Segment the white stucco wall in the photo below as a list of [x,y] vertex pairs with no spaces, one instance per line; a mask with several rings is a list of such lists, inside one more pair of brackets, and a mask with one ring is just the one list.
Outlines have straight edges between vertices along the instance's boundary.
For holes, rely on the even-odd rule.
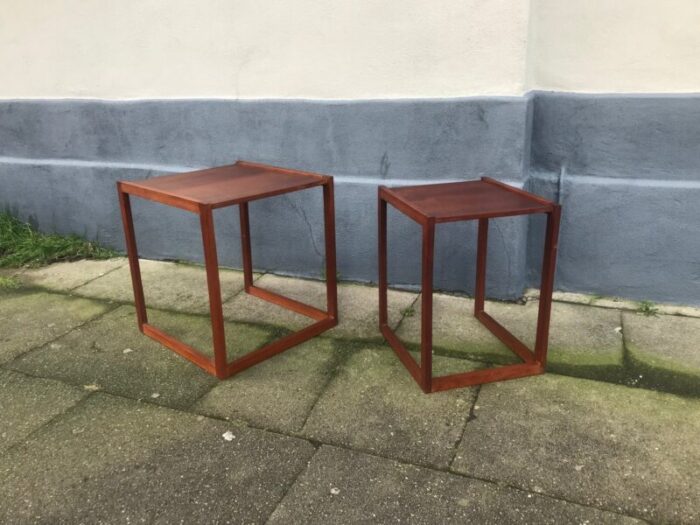
[[482,95],[519,95],[531,89],[579,92],[700,92],[700,0],[683,0],[385,0],[124,0],[116,3],[103,0],[5,0],[0,18],[0,98],[277,98],[344,99],[455,97]]
[[127,0],[112,2],[104,0],[12,0],[4,3],[0,24],[0,98],[60,98],[64,97],[125,98],[213,97],[232,98],[331,98],[452,97],[489,94],[506,95],[523,93],[529,0],[293,0]]
[[585,92],[654,92],[658,93],[679,92],[700,92],[700,0],[532,0],[531,9],[528,60],[528,88],[562,91]]

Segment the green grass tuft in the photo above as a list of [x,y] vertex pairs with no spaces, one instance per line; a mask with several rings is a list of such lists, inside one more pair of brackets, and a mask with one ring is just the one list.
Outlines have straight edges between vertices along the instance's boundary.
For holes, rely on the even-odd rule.
[[415,314],[415,310],[413,306],[410,306],[406,308],[402,310],[401,309],[401,314],[405,317],[413,317]]
[[0,276],[0,291],[7,290],[16,289],[20,287],[20,282],[16,279],[14,277]]
[[26,266],[33,267],[45,265],[55,262],[82,259],[105,259],[117,256],[118,252],[105,248],[74,235],[64,236],[53,234],[43,234],[36,231],[29,225],[22,222],[7,213],[0,213],[0,267],[21,267]]
[[642,301],[638,303],[638,312],[646,316],[654,316],[658,314],[658,309],[655,304],[651,301]]
[[598,294],[594,294],[589,297],[588,305],[593,305],[601,299],[603,298],[603,296]]

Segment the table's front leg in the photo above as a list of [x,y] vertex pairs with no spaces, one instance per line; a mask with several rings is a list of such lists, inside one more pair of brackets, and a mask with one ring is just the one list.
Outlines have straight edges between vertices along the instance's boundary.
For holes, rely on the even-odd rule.
[[141,276],[139,260],[129,194],[123,191],[118,184],[118,190],[121,213],[125,236],[126,247],[130,268],[138,326],[140,331],[143,332],[143,326],[148,322],[142,281]]
[[211,318],[215,368],[217,377],[222,379],[228,377],[227,364],[225,334],[219,274],[218,259],[213,218],[213,212],[210,207],[202,206],[199,211],[204,253],[204,258],[207,280]]
[[552,211],[548,213],[546,236],[542,269],[537,330],[535,348],[535,359],[544,367],[546,363],[548,344],[553,289],[555,276],[556,261],[561,210],[561,206],[555,205]]

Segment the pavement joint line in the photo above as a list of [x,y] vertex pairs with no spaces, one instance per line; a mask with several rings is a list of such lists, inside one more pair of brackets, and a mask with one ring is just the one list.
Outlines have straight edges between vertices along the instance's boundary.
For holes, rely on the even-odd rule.
[[[245,292],[245,286],[221,303],[223,304],[227,304]],[[261,272],[257,272],[253,271],[253,278],[252,282],[255,283],[268,273],[265,271]],[[243,273],[242,270],[230,270],[235,272]],[[207,297],[207,304],[209,301]]]
[[452,458],[448,464],[448,469],[451,469],[453,465],[465,435],[467,426],[469,422],[477,418],[477,417],[475,412],[479,396],[483,386],[483,384],[476,385],[476,387],[472,403],[469,409],[467,417],[464,422],[461,432],[453,447],[454,451]]
[[332,346],[334,351],[341,355],[337,357],[329,374],[305,417],[303,422],[299,428],[298,431],[300,435],[304,430],[313,411],[333,380],[337,377],[341,369],[351,357],[354,352],[354,348],[351,352],[350,350],[338,352],[334,341]]
[[620,516],[636,518],[642,521],[648,523],[647,519],[634,515],[625,513],[618,510],[608,508],[589,504],[556,496],[542,492],[537,492],[506,482],[470,475],[444,468],[437,467],[381,455],[373,451],[362,448],[353,448],[341,443],[332,443],[313,440],[303,438],[315,446],[316,442],[323,446],[332,447],[373,457],[434,472],[438,472],[455,476],[461,478],[484,483],[500,488],[506,488],[527,494],[532,494],[552,500],[587,508],[594,509],[615,514]]
[[532,494],[552,500],[587,508],[593,509],[614,514],[619,516],[637,519],[645,523],[650,523],[648,519],[634,514],[629,514],[618,509],[609,508],[604,506],[592,505],[563,497],[551,495],[544,492],[537,492],[506,482],[465,474],[458,472],[449,470],[445,470],[433,468],[434,471],[441,471],[467,479],[474,480],[489,484],[501,488],[506,488],[528,494]]
[[[94,321],[97,321],[116,310],[118,306],[110,308],[104,312],[98,314],[73,327],[53,338],[30,348],[16,355],[8,362],[3,364],[3,367],[27,355],[32,352],[51,344],[73,332],[74,331],[79,329]],[[70,295],[68,294],[60,294],[63,295]]]
[[[442,468],[381,455],[375,452],[361,447],[355,448],[339,443],[322,441],[291,433],[287,433],[252,424],[243,419],[234,421],[223,417],[212,415],[206,415],[187,409],[174,408],[169,406],[156,404],[146,399],[136,399],[103,390],[90,392],[78,402],[52,418],[28,434],[25,438],[6,449],[4,453],[20,445],[45,426],[75,409],[89,398],[97,394],[105,395],[125,400],[137,404],[146,404],[158,408],[191,415],[201,416],[230,424],[289,438],[298,439],[308,442],[318,451],[321,446],[330,446],[419,468],[443,473],[490,484],[500,488],[507,488],[528,494],[534,494],[557,501],[612,513],[621,516],[631,517],[649,523],[645,518],[631,514],[626,514],[617,510],[576,501],[542,492],[535,492],[513,484],[488,478],[484,478],[451,470],[451,466]],[[18,371],[12,370],[11,371],[36,379],[50,379],[71,386],[77,386],[62,380],[33,375]],[[289,491],[301,474],[301,472],[288,489]]]
[[[401,311],[401,317],[395,327],[392,328],[392,331],[397,332],[400,328],[400,327],[404,320],[407,316],[407,312],[410,310],[414,310],[415,305],[421,297],[422,293],[418,293],[415,298],[409,306],[405,309]],[[388,302],[388,296],[387,298],[387,304]]]
[[[619,312],[621,332],[622,354],[622,366],[624,373],[625,378],[629,380],[633,379],[632,374],[633,367],[630,352],[627,343],[627,338],[624,321],[624,316],[622,311]],[[636,385],[631,385],[626,382],[624,384],[625,386],[636,387]]]
[[[633,303],[637,304],[641,302],[633,299],[620,299],[620,304],[616,305],[601,304],[596,301],[590,302],[585,302],[562,298],[552,299],[553,303],[559,303],[587,307],[608,310],[616,310],[637,313],[639,307],[628,304]],[[693,305],[678,305],[662,303],[656,303],[655,305],[659,310],[656,315],[659,316],[671,316],[695,319],[700,318],[700,313],[687,313],[682,311],[672,310],[675,308],[688,306],[693,309],[700,311],[700,307]],[[525,303],[535,303],[539,301],[539,296],[531,296],[526,293],[523,297]],[[449,295],[472,298],[469,296],[455,293],[443,292]]]
[[[133,302],[114,299],[101,298],[77,293],[70,293],[66,291],[56,290],[40,287],[24,287],[25,290],[37,292],[43,292],[56,295],[62,295],[71,298],[87,299],[92,301],[116,306],[106,314],[120,307],[127,306],[135,307]],[[210,313],[178,310],[165,307],[160,307],[146,306],[147,311],[152,310],[171,314],[184,315],[201,318],[210,319]],[[230,322],[268,330],[277,330],[286,328],[278,325],[261,322],[260,323],[241,320],[225,320],[225,322]],[[79,325],[74,328],[78,328],[83,325]]]
[[314,452],[309,458],[305,466],[299,470],[299,471],[285,488],[284,492],[278,500],[265,521],[266,525],[269,523],[272,516],[279,507],[300,478],[307,472],[310,466],[311,462],[316,456],[320,450],[320,446],[312,443],[315,448]]
[[[10,446],[2,452],[0,452],[0,456],[24,444],[40,431],[43,429],[74,410],[85,401],[92,396],[96,392],[87,392],[84,396],[75,403],[50,418],[32,430],[25,436],[15,443]],[[45,380],[48,378],[44,378],[23,374],[29,377],[36,379],[41,379]],[[70,386],[74,386],[59,380],[53,380]]]
[[73,291],[83,286],[85,286],[122,268],[128,263],[128,259],[127,261],[123,261],[120,265],[113,268],[109,270],[104,273],[86,281],[65,291],[69,294]]
[[[259,348],[261,348],[267,345],[284,336],[283,330],[279,327],[274,327],[274,325],[270,325],[270,335],[267,337]],[[197,397],[190,403],[187,406],[188,411],[192,408],[201,400],[206,396],[213,390],[222,383],[214,383],[210,388]],[[261,325],[250,323],[252,325],[257,327]],[[255,351],[255,349],[249,352],[249,353]],[[238,374],[234,374],[234,376],[230,376],[231,378]],[[162,405],[158,405],[155,403],[158,406],[164,406]],[[147,400],[144,401],[148,402]],[[228,354],[227,357],[228,360]]]
[[[90,322],[95,321],[112,312],[121,306],[135,306],[130,302],[86,296],[35,286],[23,288],[24,290],[39,291],[53,294],[92,300],[92,301],[116,305],[112,309],[82,323],[53,339],[23,352],[14,358],[10,363],[16,359],[58,339],[81,327]],[[547,371],[546,373],[579,379],[584,379],[603,383],[649,391],[665,393],[691,399],[698,399],[695,397],[676,393],[671,391],[630,384],[626,382],[613,381],[585,376]],[[364,345],[372,345],[383,350],[391,350],[386,342],[381,337],[370,339],[356,339],[344,337],[330,337],[325,332],[316,337],[324,339],[329,339]],[[434,348],[434,355],[488,364],[491,362],[476,357],[469,357],[450,351],[446,351],[439,348]],[[164,308],[147,307],[153,310],[169,313],[206,318],[210,317],[208,313],[180,311]],[[244,321],[227,321],[272,331],[285,328],[277,325]],[[628,361],[623,327],[623,371],[627,373],[627,379],[631,378],[631,365]]]

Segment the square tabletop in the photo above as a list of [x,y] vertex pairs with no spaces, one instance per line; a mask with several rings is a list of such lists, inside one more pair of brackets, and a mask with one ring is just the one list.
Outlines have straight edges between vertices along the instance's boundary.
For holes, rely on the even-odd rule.
[[492,179],[485,177],[480,180],[399,187],[383,187],[382,191],[387,201],[401,208],[414,218],[433,219],[437,222],[446,222],[547,212],[552,211],[554,203],[543,198]]
[[300,190],[324,184],[331,180],[329,176],[244,161],[239,161],[234,164],[184,173],[179,173],[132,181],[119,181],[121,191],[141,197],[197,212],[201,205],[217,208]]

